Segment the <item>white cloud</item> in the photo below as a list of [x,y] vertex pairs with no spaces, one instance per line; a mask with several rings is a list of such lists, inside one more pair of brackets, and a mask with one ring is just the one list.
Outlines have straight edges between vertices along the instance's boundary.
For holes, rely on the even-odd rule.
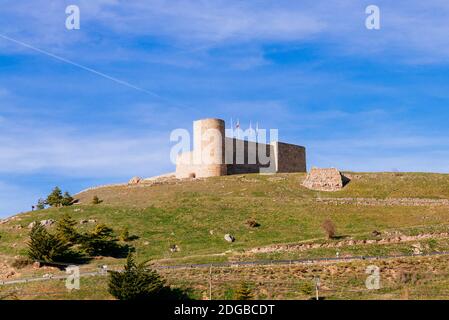
[[80,177],[113,178],[137,175],[143,176],[158,173],[171,168],[169,161],[169,134],[162,131],[149,131],[138,136],[118,130],[109,133],[99,130],[91,134],[84,132],[85,128],[72,128],[67,125],[63,127],[51,122],[43,123],[26,119],[11,121],[4,119],[3,124],[0,128],[0,173],[7,174],[12,173],[16,174],[49,173],[64,176]]
[[[376,3],[381,9],[381,31],[372,31],[365,29],[365,4],[359,0],[337,1],[328,1],[324,4],[309,0],[299,2],[289,1],[236,1],[214,0],[207,1],[187,0],[152,0],[135,2],[115,0],[79,0],[81,11],[81,30],[74,32],[66,30],[64,26],[66,2],[35,0],[31,9],[28,3],[9,0],[2,7],[3,20],[0,24],[3,33],[17,39],[72,58],[85,59],[89,57],[97,61],[114,59],[119,60],[136,58],[136,51],[141,60],[178,65],[195,66],[206,58],[199,53],[213,48],[231,45],[251,44],[263,47],[264,44],[294,42],[301,43],[308,42],[331,44],[331,55],[368,55],[378,60],[391,61],[391,57],[405,63],[421,64],[449,62],[449,19],[449,2],[440,0],[409,0],[406,5],[396,2],[381,0]],[[168,47],[163,53],[147,52],[138,47],[130,48],[125,43],[139,38],[163,41]],[[246,56],[234,56],[232,65],[238,68],[256,67],[264,63],[264,59],[250,51]],[[25,48],[0,40],[0,50],[30,52]],[[117,43],[116,37],[127,41]]]

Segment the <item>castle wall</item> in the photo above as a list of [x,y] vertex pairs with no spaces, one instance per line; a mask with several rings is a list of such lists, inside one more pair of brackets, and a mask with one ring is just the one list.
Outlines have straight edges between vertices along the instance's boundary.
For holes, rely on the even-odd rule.
[[[226,138],[226,156],[227,170],[228,174],[258,173],[261,172],[261,168],[265,168],[267,171],[272,166],[271,172],[275,172],[275,156],[274,149],[272,145],[263,144],[250,141],[241,140],[234,138]],[[261,152],[262,158],[258,157]],[[241,153],[241,156],[237,155]]]
[[274,142],[270,144],[264,144],[233,138],[225,137],[225,124],[223,120],[217,119],[206,119],[194,121],[194,146],[193,151],[178,155],[176,169],[176,178],[196,178],[216,176],[221,176],[229,174],[260,173],[291,172],[306,172],[306,155],[304,147],[280,142]]
[[277,157],[276,161],[277,163],[277,172],[286,172],[284,173],[293,172],[307,172],[306,163],[306,152],[304,147],[286,143],[280,142],[276,142],[276,148],[275,146]]

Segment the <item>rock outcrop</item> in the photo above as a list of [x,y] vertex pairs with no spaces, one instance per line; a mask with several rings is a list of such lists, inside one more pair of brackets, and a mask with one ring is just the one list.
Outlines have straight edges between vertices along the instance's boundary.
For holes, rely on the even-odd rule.
[[136,176],[129,180],[128,184],[130,185],[134,185],[139,184],[142,180],[142,178]]

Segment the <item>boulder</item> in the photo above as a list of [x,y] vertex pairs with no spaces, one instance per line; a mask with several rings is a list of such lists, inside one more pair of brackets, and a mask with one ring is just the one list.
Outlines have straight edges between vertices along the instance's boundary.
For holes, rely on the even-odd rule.
[[[52,219],[45,219],[47,220],[42,220],[39,222],[42,226],[47,227],[48,227],[54,224],[56,221]],[[29,229],[31,229],[35,226],[36,222],[31,222],[28,226]]]
[[46,219],[48,220],[44,220],[40,221],[40,224],[45,227],[46,227],[50,226],[56,222],[55,220],[51,219]]
[[349,179],[341,174],[341,172],[334,168],[317,168],[313,167],[307,175],[302,185],[307,188],[312,190],[323,191],[337,191],[342,189],[349,181]]
[[229,234],[225,234],[224,238],[226,241],[231,243],[235,241],[235,237]]

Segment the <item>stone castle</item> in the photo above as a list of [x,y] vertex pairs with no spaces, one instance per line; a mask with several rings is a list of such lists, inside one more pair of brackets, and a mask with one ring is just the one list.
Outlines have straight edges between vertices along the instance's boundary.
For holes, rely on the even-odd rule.
[[193,122],[193,140],[194,146],[192,151],[182,153],[177,156],[176,163],[176,178],[198,178],[229,175],[233,174],[256,173],[301,172],[306,172],[306,153],[304,147],[276,141],[266,144],[248,140],[225,136],[225,122],[220,119],[201,119]]

